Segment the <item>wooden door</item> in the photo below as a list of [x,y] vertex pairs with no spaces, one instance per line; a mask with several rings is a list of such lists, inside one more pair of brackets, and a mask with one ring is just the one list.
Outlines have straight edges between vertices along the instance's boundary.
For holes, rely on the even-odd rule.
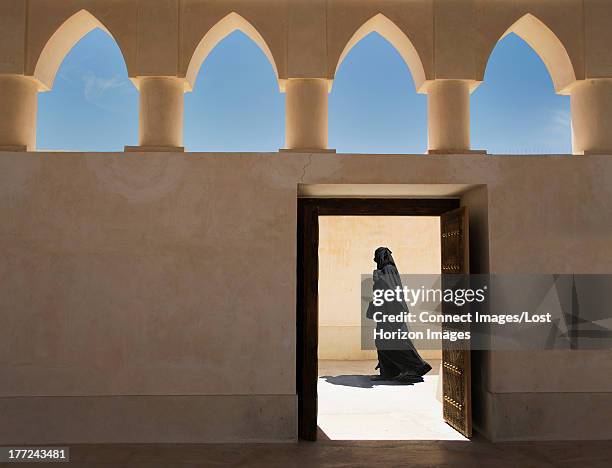
[[[443,411],[443,418],[447,423],[466,437],[471,437],[472,433],[471,414],[471,374],[469,341],[463,340],[452,341],[443,339],[442,344]],[[441,215],[441,244],[442,288],[451,287],[469,287],[469,220],[467,208],[463,207]],[[470,314],[469,305],[460,307],[447,303],[443,303],[442,314]],[[456,323],[444,323],[442,331],[470,331],[469,323]]]

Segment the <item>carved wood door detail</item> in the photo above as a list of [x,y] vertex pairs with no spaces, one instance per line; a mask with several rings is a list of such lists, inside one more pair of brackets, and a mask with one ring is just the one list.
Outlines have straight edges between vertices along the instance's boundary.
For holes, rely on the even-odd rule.
[[[463,340],[442,340],[443,419],[455,429],[467,437],[471,437],[472,433],[471,414],[471,374],[469,341]],[[451,287],[469,287],[469,236],[468,213],[467,208],[463,207],[441,215],[441,242],[442,288]],[[442,303],[442,314],[470,314],[469,305],[457,306],[451,303]],[[469,323],[443,323],[442,331],[470,331]]]

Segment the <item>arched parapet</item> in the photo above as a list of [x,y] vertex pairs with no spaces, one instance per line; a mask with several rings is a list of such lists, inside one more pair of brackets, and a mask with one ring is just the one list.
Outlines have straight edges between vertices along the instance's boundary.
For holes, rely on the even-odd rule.
[[379,12],[361,25],[353,34],[344,47],[335,65],[333,61],[329,64],[333,66],[333,71],[329,80],[333,80],[340,66],[353,47],[369,34],[375,32],[379,34],[393,45],[405,62],[411,73],[417,90],[424,91],[428,78],[421,56],[413,43],[405,32],[386,16]]
[[276,60],[268,44],[260,32],[248,21],[242,16],[235,12],[231,12],[220,20],[211,28],[205,33],[204,37],[200,40],[192,54],[184,74],[188,90],[193,89],[199,72],[202,65],[208,56],[212,51],[222,40],[235,31],[241,31],[254,41],[263,52],[268,59],[279,82],[279,89],[284,90],[285,77],[281,76]]
[[544,63],[551,77],[556,92],[560,94],[567,94],[571,86],[577,79],[576,69],[564,44],[559,38],[546,24],[531,13],[526,13],[509,26],[488,49],[488,53],[480,63],[478,73],[483,80],[489,58],[497,42],[509,34],[514,33],[526,42],[538,55]]
[[[116,40],[112,32],[95,16],[87,10],[81,9],[63,21],[44,43],[39,53],[32,62],[30,74],[37,80],[41,91],[50,90],[53,86],[58,71],[63,61],[72,48],[86,35],[95,29],[99,29],[104,31]],[[122,45],[118,42],[120,50]],[[125,61],[125,55],[122,51]]]

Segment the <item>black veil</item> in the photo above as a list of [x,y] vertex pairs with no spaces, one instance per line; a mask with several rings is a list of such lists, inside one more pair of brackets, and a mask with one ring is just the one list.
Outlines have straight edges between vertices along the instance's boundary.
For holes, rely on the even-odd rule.
[[[388,288],[395,291],[397,287],[403,289],[401,278],[392,255],[392,251],[386,247],[380,247],[375,250],[374,259],[377,265],[377,269],[374,276],[378,276],[378,278],[374,277],[375,283],[377,279],[383,280]],[[404,310],[408,312],[408,308],[404,301],[400,301]]]

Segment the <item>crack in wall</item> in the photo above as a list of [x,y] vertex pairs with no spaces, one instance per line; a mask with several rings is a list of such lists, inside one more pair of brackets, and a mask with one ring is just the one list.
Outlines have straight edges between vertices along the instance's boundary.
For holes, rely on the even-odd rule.
[[302,169],[302,174],[300,178],[300,183],[303,183],[305,178],[308,167],[311,166],[312,163],[313,153],[309,153],[308,156],[308,158]]

